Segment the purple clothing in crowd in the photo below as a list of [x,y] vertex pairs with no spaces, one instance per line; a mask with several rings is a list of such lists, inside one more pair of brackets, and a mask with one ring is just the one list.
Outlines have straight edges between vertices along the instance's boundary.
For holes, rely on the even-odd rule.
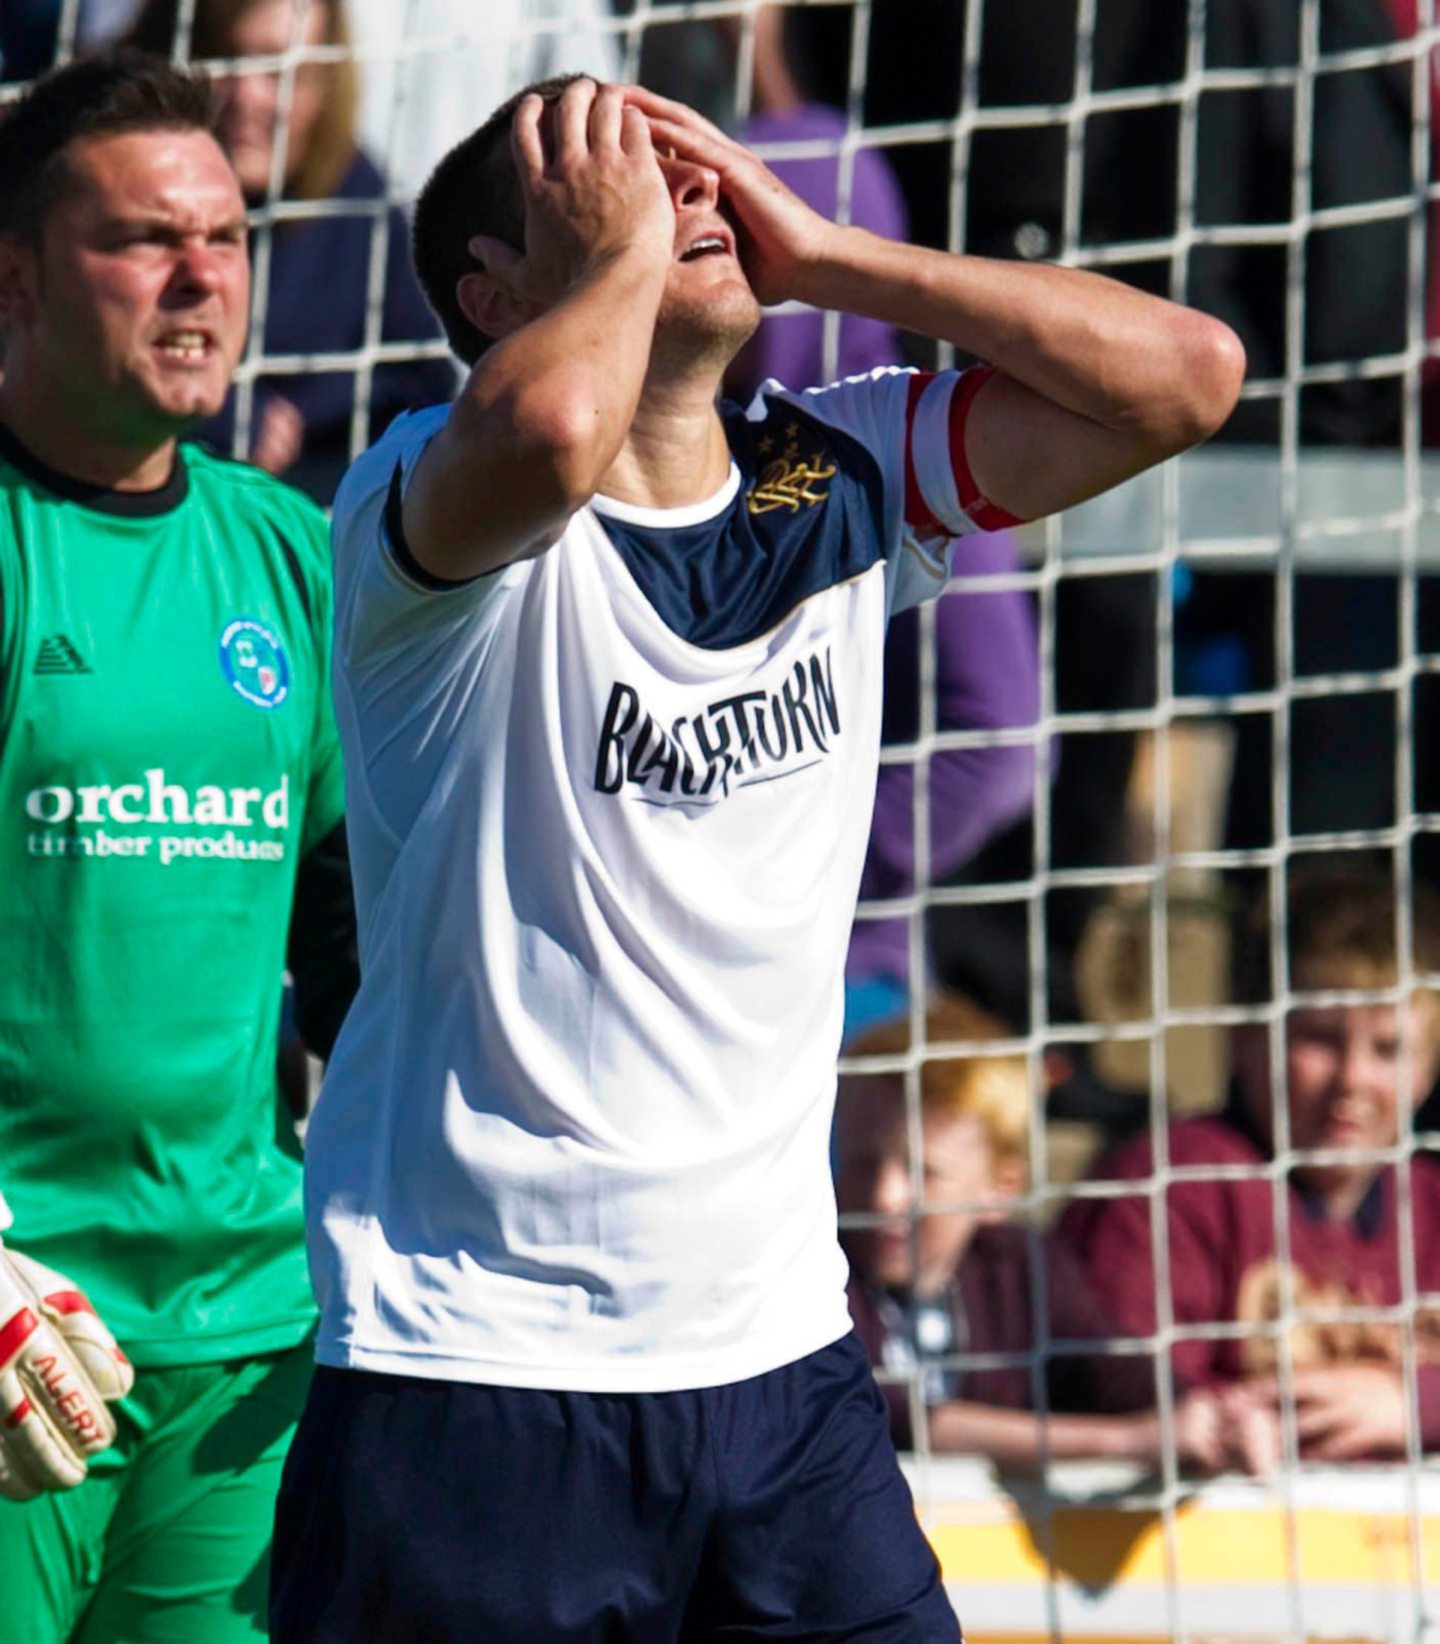
[[[1035,724],[1039,705],[1039,654],[1033,610],[1024,590],[945,593],[935,605],[936,725],[940,730],[1016,728]],[[963,865],[998,831],[1025,814],[1032,804],[1035,758],[1033,745],[940,751],[929,758],[931,879],[939,879]],[[910,763],[881,766],[860,898],[877,900],[908,895],[914,883],[914,769]],[[910,610],[891,622],[886,644],[882,736],[886,745],[914,742],[920,725],[920,613]],[[903,918],[856,920],[845,970],[850,982],[882,975],[904,981],[908,976],[908,926]],[[952,564],[955,576],[1001,575],[1019,568],[1014,543],[1007,534],[969,537],[957,543]]]
[[[882,321],[847,315],[840,319],[836,368],[827,372],[824,354],[824,315],[814,312],[769,315],[731,373],[732,394],[743,400],[770,377],[790,387],[803,388],[897,363],[900,353],[894,328]],[[875,149],[859,149],[854,156],[847,221],[887,237],[902,240],[907,238],[907,218],[899,185],[885,157]],[[826,105],[808,104],[788,111],[757,114],[747,123],[740,139],[749,145],[797,142],[838,142],[848,129],[843,113]],[[840,170],[838,155],[799,159],[774,158],[767,162],[776,175],[819,213],[832,220],[838,219]]]

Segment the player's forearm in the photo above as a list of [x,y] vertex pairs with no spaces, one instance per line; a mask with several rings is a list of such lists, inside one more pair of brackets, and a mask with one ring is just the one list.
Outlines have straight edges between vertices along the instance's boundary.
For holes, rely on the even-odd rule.
[[653,256],[621,254],[592,272],[551,307],[492,346],[472,370],[443,428],[423,458],[405,500],[404,523],[408,544],[423,567],[439,577],[458,580],[482,574],[547,547],[595,492],[633,422],[646,372],[667,265]]
[[649,256],[621,254],[574,287],[553,307],[491,348],[474,369],[456,404],[475,411],[478,438],[500,411],[516,447],[537,470],[550,470],[567,503],[577,508],[587,500],[613,462],[635,415],[650,356],[656,318],[665,283],[666,265]]
[[951,343],[995,366],[1045,398],[1108,429],[1144,440],[1162,454],[1183,449],[1211,435],[1229,414],[1244,368],[1243,350],[1231,330],[1219,321],[1093,273],[1054,266],[949,254],[889,241],[860,229],[840,228],[827,243],[827,255],[809,267],[796,294],[815,306],[868,315]]
[[1009,1470],[1038,1470],[1043,1456],[1054,1461],[1098,1458],[1144,1462],[1157,1452],[1155,1418],[1049,1414],[1043,1424],[1035,1412],[1011,1410],[962,1400],[938,1404],[929,1413],[931,1447],[938,1452],[980,1454]]

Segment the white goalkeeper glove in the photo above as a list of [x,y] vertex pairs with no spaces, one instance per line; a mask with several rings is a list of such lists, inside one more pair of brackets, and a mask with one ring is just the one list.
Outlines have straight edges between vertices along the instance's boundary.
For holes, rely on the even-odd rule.
[[[46,1491],[70,1489],[84,1480],[90,1458],[114,1442],[117,1427],[106,1403],[124,1396],[133,1384],[133,1368],[85,1296],[66,1277],[0,1244],[0,1497],[24,1502]],[[0,1232],[10,1226],[9,1210],[0,1196]]]

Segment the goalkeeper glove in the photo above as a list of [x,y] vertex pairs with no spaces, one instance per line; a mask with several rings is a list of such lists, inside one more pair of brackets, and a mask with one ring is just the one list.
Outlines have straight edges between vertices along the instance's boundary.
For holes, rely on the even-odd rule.
[[[85,1478],[89,1459],[113,1443],[117,1428],[106,1403],[124,1396],[134,1383],[132,1367],[86,1298],[67,1278],[0,1244],[0,1497],[24,1502],[48,1490],[71,1489]],[[0,1232],[10,1226],[9,1210],[0,1196]]]

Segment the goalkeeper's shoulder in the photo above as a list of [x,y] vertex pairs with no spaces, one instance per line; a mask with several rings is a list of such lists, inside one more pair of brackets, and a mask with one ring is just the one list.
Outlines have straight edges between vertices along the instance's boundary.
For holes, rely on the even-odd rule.
[[326,513],[302,491],[250,464],[228,458],[198,444],[185,447],[190,482],[197,504],[205,511],[218,538],[243,553],[251,543],[263,554],[277,556],[288,579],[295,585],[308,616],[327,625],[332,580],[329,523]]
[[239,533],[261,525],[286,534],[296,551],[328,564],[328,522],[326,512],[299,489],[249,463],[229,458],[201,444],[186,444],[185,454],[190,483],[200,506],[214,515],[221,530]]

